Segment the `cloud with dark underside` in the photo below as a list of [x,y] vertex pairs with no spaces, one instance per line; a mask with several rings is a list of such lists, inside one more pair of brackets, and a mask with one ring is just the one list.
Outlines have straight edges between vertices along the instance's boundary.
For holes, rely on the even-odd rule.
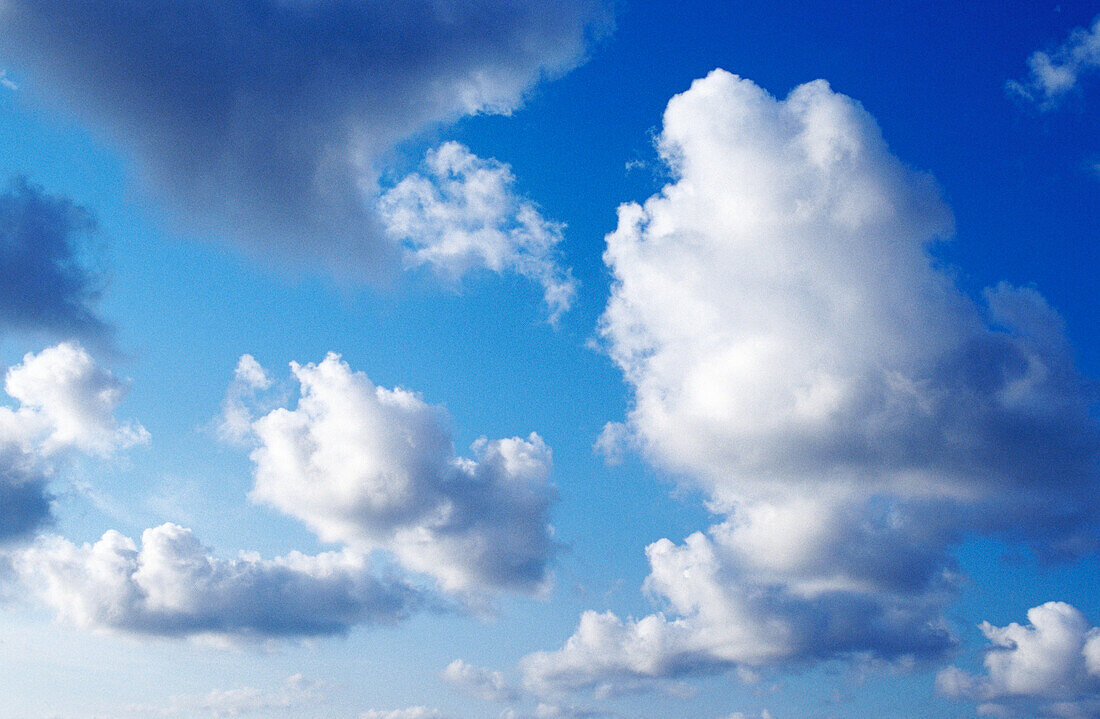
[[50,194],[21,176],[11,180],[0,196],[0,330],[43,331],[66,337],[77,336],[91,340],[106,340],[111,331],[94,309],[101,291],[101,279],[91,267],[92,251],[88,241],[96,229],[96,223],[90,212],[64,197]]
[[284,259],[318,262],[354,278],[383,274],[399,261],[400,251],[383,235],[371,203],[379,174],[397,144],[423,131],[474,113],[511,113],[540,79],[562,74],[582,61],[593,38],[607,30],[610,12],[600,0],[571,0],[550,4],[519,0],[357,2],[353,0],[229,2],[108,0],[101,2],[12,0],[0,6],[0,55],[27,80],[23,95],[76,113],[134,155],[142,173],[183,231],[238,242],[267,257],[273,248]]
[[646,549],[651,571],[644,586],[662,611],[637,619],[588,611],[559,650],[531,654],[521,662],[526,687],[541,694],[641,690],[678,677],[864,657],[901,662],[940,658],[956,644],[943,611],[957,594],[959,573],[951,554],[965,535],[984,534],[1026,543],[1049,559],[1097,552],[1100,441],[1092,385],[1076,370],[1061,318],[1035,289],[998,284],[975,299],[961,292],[928,250],[953,232],[952,216],[932,178],[905,165],[890,152],[873,117],[858,103],[817,80],[777,99],[747,80],[718,69],[669,102],[658,146],[674,180],[642,204],[624,204],[604,256],[615,279],[600,329],[609,354],[622,370],[634,400],[625,421],[603,434],[601,449],[624,443],[705,496],[719,521],[679,542],[661,538]]

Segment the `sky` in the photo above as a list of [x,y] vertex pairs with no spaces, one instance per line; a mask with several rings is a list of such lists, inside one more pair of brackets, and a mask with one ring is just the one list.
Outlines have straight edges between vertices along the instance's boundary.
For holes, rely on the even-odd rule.
[[1100,7],[1093,3],[778,2],[225,0],[0,1],[0,719],[186,718],[537,719],[1083,718],[1100,716],[1100,242]]

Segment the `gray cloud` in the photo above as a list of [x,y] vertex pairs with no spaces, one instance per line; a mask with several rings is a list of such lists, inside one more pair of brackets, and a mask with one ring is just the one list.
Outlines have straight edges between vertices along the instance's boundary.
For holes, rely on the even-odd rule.
[[24,94],[38,94],[85,117],[135,154],[148,181],[185,230],[239,242],[265,253],[274,246],[286,258],[324,262],[332,269],[360,277],[384,272],[398,253],[383,237],[369,204],[381,166],[396,144],[434,125],[474,113],[508,113],[538,80],[567,71],[583,59],[588,39],[607,23],[607,10],[596,0],[568,0],[551,5],[523,0],[358,2],[354,0],[310,2],[140,2],[113,0],[102,2],[9,0],[0,6],[0,49],[28,81]]
[[46,331],[56,335],[103,339],[110,331],[94,310],[101,288],[100,279],[91,268],[91,248],[86,241],[97,225],[90,213],[63,197],[51,195],[20,176],[11,180],[0,196],[0,329],[27,331]]

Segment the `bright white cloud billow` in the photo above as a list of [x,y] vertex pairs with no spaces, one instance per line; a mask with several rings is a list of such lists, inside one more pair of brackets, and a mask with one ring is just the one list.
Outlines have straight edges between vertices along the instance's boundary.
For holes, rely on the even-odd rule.
[[24,536],[50,519],[48,484],[74,451],[105,456],[119,449],[148,441],[148,433],[138,424],[117,422],[114,412],[124,397],[126,385],[98,365],[81,346],[64,342],[37,354],[29,353],[6,373],[4,387],[8,395],[20,403],[16,408],[0,407],[0,542]]
[[169,523],[144,531],[140,545],[112,530],[95,543],[77,545],[57,536],[45,536],[12,556],[13,566],[23,582],[64,619],[80,627],[167,636],[204,636],[253,639],[311,636],[344,633],[355,624],[388,622],[400,619],[420,603],[421,594],[400,580],[378,576],[364,557],[346,550],[309,556],[295,552],[269,561],[244,552],[237,559],[222,559],[212,555],[189,530]]
[[985,675],[974,675],[954,667],[941,671],[937,678],[937,689],[946,696],[979,702],[981,713],[998,716],[1084,718],[1096,716],[1100,709],[1100,629],[1093,627],[1078,609],[1063,602],[1049,602],[1028,610],[1028,626],[1012,623],[1000,628],[983,621],[980,628],[992,646],[984,657]]
[[484,701],[503,702],[509,702],[517,699],[519,695],[516,689],[510,685],[501,672],[469,664],[457,658],[447,666],[442,673],[442,677],[448,682],[465,690]]
[[874,120],[859,104],[820,81],[797,87],[782,101],[729,72],[715,71],[669,102],[658,147],[675,180],[643,204],[624,204],[604,257],[615,278],[600,332],[633,393],[633,405],[616,441],[639,447],[652,462],[704,492],[724,520],[678,544],[663,538],[646,549],[652,571],[645,585],[666,611],[636,621],[589,612],[561,650],[530,655],[522,664],[527,686],[543,693],[590,688],[614,691],[681,675],[860,655],[889,660],[939,656],[955,642],[941,614],[957,582],[950,551],[965,531],[991,532],[1026,541],[1049,557],[1093,551],[1100,433],[1090,412],[1086,383],[1075,370],[1059,317],[1035,290],[998,285],[973,302],[933,260],[928,247],[952,233],[952,217],[931,177],[908,168],[890,153]]
[[1062,98],[1079,86],[1082,77],[1100,70],[1100,15],[1090,28],[1079,27],[1072,30],[1065,42],[1050,52],[1037,51],[1028,58],[1029,76],[1022,81],[1008,81],[1007,90],[1037,103],[1044,109],[1054,108]]
[[501,588],[537,593],[547,585],[547,565],[557,549],[547,517],[555,493],[549,482],[551,451],[538,435],[475,442],[472,458],[456,456],[445,413],[407,390],[378,388],[364,374],[355,372],[334,353],[318,364],[291,365],[302,390],[296,408],[277,408],[251,423],[257,447],[251,455],[256,467],[252,498],[300,519],[324,540],[364,550],[388,549],[406,569],[434,577],[445,590],[463,592]]
[[428,152],[425,163],[429,175],[411,174],[380,197],[380,213],[389,234],[409,247],[407,261],[414,265],[425,264],[456,279],[473,269],[483,267],[497,272],[512,271],[541,283],[552,319],[568,309],[575,293],[575,284],[569,273],[558,265],[553,253],[562,239],[562,225],[545,219],[534,204],[516,195],[513,188],[515,180],[508,166],[479,158],[459,143],[450,142]]
[[384,273],[399,255],[380,230],[370,202],[380,170],[398,143],[435,125],[478,113],[507,113],[520,105],[526,92],[541,79],[566,72],[583,60],[589,40],[602,33],[609,14],[602,2],[571,0],[549,4],[519,0],[361,2],[357,0],[181,2],[42,2],[10,0],[0,4],[0,52],[12,67],[35,77],[34,88],[21,94],[77,113],[134,154],[147,181],[188,231],[245,244],[266,257],[272,247],[291,260],[318,262],[353,278]]

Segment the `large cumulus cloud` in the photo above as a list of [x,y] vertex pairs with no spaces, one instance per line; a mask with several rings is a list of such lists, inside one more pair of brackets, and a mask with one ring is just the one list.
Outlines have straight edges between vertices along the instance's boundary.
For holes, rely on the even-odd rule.
[[456,456],[445,413],[408,390],[377,387],[364,374],[355,372],[334,353],[317,364],[291,365],[302,392],[295,408],[276,408],[250,423],[254,441],[255,485],[251,496],[305,522],[324,541],[365,549],[389,550],[406,569],[432,576],[448,591],[470,592],[497,587],[535,593],[546,587],[548,563],[557,550],[547,518],[555,493],[549,482],[551,451],[538,435],[475,442],[472,458]]
[[63,343],[34,354],[29,352],[19,364],[8,369],[4,385],[6,393],[20,404],[16,407],[0,406],[0,543],[24,537],[50,520],[50,498],[48,486],[74,452],[106,456],[118,449],[148,441],[148,433],[136,423],[119,423],[113,413],[124,398],[125,384],[97,364],[79,344]]
[[534,654],[523,663],[528,684],[543,691],[628,684],[705,671],[854,656],[900,659],[935,657],[953,644],[941,615],[957,580],[949,552],[966,531],[992,532],[1027,542],[1049,557],[1094,551],[1100,433],[1090,411],[1093,391],[1075,369],[1059,317],[1035,290],[998,284],[974,302],[931,257],[929,246],[952,233],[952,218],[931,176],[911,170],[891,154],[874,120],[859,104],[820,81],[797,87],[782,101],[729,72],[715,71],[669,102],[658,147],[675,180],[643,204],[624,204],[604,256],[615,278],[600,332],[634,395],[626,423],[609,427],[602,445],[624,437],[655,463],[704,493],[722,521],[678,544],[665,539],[650,545],[648,588],[668,612],[636,620],[589,613],[561,651]]
[[185,230],[239,241],[255,249],[277,248],[285,257],[324,261],[332,268],[359,276],[379,273],[396,255],[396,249],[383,238],[363,195],[372,196],[381,165],[397,143],[433,125],[477,112],[510,112],[539,78],[563,73],[583,59],[587,41],[606,21],[606,10],[595,0],[569,0],[551,5],[520,0],[362,2],[358,0],[183,2],[12,0],[0,4],[0,54],[27,79],[25,91],[80,114],[134,154],[145,176]]

